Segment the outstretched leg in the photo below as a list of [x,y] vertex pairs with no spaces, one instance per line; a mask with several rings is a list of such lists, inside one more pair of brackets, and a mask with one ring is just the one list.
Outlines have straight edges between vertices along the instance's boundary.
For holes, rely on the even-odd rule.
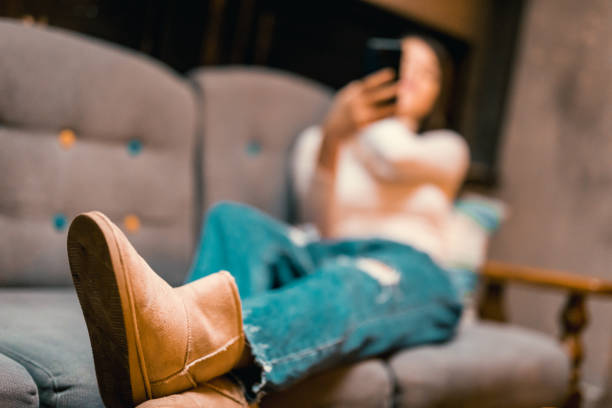
[[343,362],[354,361],[397,349],[427,343],[446,341],[452,337],[461,313],[461,304],[444,271],[433,262],[429,256],[405,245],[383,240],[356,240],[325,243],[317,242],[309,244],[308,250],[318,269],[302,279],[273,291],[256,295],[243,301],[244,330],[256,361],[261,368],[260,376],[246,376],[247,389],[256,394],[267,385],[271,388],[284,387],[308,375]]
[[[174,394],[202,384],[235,368],[243,355],[246,334],[255,360],[256,377],[239,375],[252,397],[267,386],[285,386],[307,375],[338,363],[364,358],[402,347],[448,339],[453,333],[461,311],[460,303],[445,274],[428,256],[402,244],[381,240],[351,240],[336,242],[308,242],[289,237],[292,230],[247,207],[227,204],[224,215],[230,217],[216,225],[220,215],[209,218],[203,244],[192,272],[193,281],[173,290],[146,265],[117,227],[100,213],[89,213],[76,218],[69,231],[68,244],[71,269],[90,335],[101,393],[107,406],[129,406],[151,398]],[[219,268],[231,268],[245,295],[242,310],[237,288],[228,272],[211,273]]]
[[315,268],[310,255],[306,249],[308,238],[301,230],[279,221],[256,209],[243,204],[231,202],[222,202],[215,205],[208,211],[194,261],[187,282],[191,282],[220,270],[227,270],[234,276],[242,299],[285,285],[312,272]]

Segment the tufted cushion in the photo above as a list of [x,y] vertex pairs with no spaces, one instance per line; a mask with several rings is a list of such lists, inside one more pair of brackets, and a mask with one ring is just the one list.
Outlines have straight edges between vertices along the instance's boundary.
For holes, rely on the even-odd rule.
[[55,29],[28,28],[11,20],[0,20],[0,175],[0,285],[49,284],[54,285],[69,284],[69,277],[65,245],[67,225],[78,212],[96,209],[106,212],[115,222],[127,229],[129,238],[146,259],[172,282],[181,282],[188,268],[193,248],[193,171],[191,159],[195,129],[195,98],[189,86],[167,69],[147,58],[118,47]]
[[31,376],[22,365],[0,353],[0,407],[23,408],[29,407],[34,408],[39,406],[38,392],[35,384]]
[[219,200],[232,200],[251,204],[280,219],[286,219],[285,194],[288,152],[293,139],[307,126],[320,122],[327,110],[332,92],[315,83],[293,75],[262,68],[231,67],[197,70],[190,76],[200,89],[202,99],[203,153],[201,167],[204,185],[204,208]]
[[486,323],[465,326],[454,340],[445,344],[420,347],[399,352],[390,359],[390,365],[395,374],[399,386],[398,406],[408,408],[440,407],[509,408],[529,408],[545,406],[556,406],[563,400],[569,381],[569,359],[555,340],[536,332],[512,326]]
[[393,395],[393,380],[385,363],[377,359],[372,359],[349,365],[338,367],[310,377],[294,385],[283,391],[269,394],[262,401],[261,408],[291,407],[296,408],[358,408],[362,407],[375,408],[385,408],[391,406]]

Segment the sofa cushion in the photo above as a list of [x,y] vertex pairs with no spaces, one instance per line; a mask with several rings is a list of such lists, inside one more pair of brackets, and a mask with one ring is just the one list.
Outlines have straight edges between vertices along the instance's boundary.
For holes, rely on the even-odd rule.
[[199,89],[202,98],[201,111],[203,146],[200,167],[204,193],[203,209],[220,200],[231,200],[250,204],[280,219],[287,220],[287,185],[288,155],[292,142],[303,129],[322,120],[327,111],[332,95],[331,90],[298,76],[265,68],[242,67],[196,69],[190,76]]
[[[0,351],[26,368],[30,376],[29,385],[33,378],[38,387],[41,407],[69,408],[86,407],[90,408],[103,407],[99,394],[87,330],[75,292],[68,288],[26,289],[0,288]],[[380,360],[371,360],[334,369],[318,375],[295,385],[289,391],[271,399],[271,403],[292,402],[289,406],[346,407],[383,407],[390,402],[392,387],[388,371]],[[24,390],[28,388],[28,380],[19,383]],[[0,375],[0,389],[5,385]]]
[[36,386],[33,379],[23,366],[4,355],[0,353],[0,407],[23,408],[30,407],[35,408],[39,406],[38,393]]
[[182,281],[188,269],[195,237],[192,152],[195,135],[195,97],[190,86],[172,72],[149,58],[116,46],[57,29],[26,27],[15,21],[0,19],[0,172],[0,285],[61,285],[70,283],[65,245],[67,228],[72,218],[80,212],[96,209],[106,213],[127,232],[130,239],[151,265],[173,283]]
[[392,406],[393,392],[393,382],[391,373],[385,363],[377,358],[335,368],[310,377],[282,391],[270,393],[263,398],[261,408],[291,407],[296,408],[340,408],[377,407],[384,408]]
[[[0,289],[0,352],[22,365],[28,371],[31,378],[24,380],[23,386],[33,379],[37,385],[41,407],[65,408],[70,407],[102,408],[103,404],[98,392],[88,335],[75,292],[70,289],[6,289]],[[0,388],[5,382],[0,377]]]
[[446,344],[426,346],[399,352],[390,359],[390,365],[395,374],[399,389],[398,402],[400,407],[412,408],[429,407],[517,408],[529,408],[545,406],[555,406],[562,401],[569,382],[569,360],[559,344],[553,339],[533,331],[511,326],[486,323],[479,323],[463,327],[456,339]]

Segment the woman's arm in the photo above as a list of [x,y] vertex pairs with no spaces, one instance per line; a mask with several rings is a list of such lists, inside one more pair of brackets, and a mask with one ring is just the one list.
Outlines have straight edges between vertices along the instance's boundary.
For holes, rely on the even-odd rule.
[[339,91],[334,100],[322,127],[323,139],[317,165],[334,173],[336,164],[339,147],[343,142],[355,136],[359,130],[374,122],[394,114],[395,106],[381,103],[397,95],[397,83],[391,82],[394,78],[393,69],[384,69],[372,74],[360,81],[353,81]]
[[413,184],[434,184],[440,187],[452,198],[466,174],[469,164],[469,150],[463,138],[454,132],[441,130],[429,132],[420,137],[416,137],[408,133],[395,121],[390,120],[385,123],[373,125],[371,129],[367,129],[360,136],[356,147],[357,153],[361,160],[374,176],[384,182],[393,182]]
[[333,193],[334,179],[334,171],[329,170],[328,165],[321,165],[320,159],[322,155],[324,138],[322,130],[319,126],[313,126],[300,133],[292,157],[292,170],[294,189],[298,199],[300,214],[300,222],[311,222],[315,224],[323,236],[327,236],[328,210]]
[[354,137],[358,131],[373,122],[393,114],[396,107],[380,103],[396,95],[397,89],[397,84],[391,82],[395,76],[392,69],[383,69],[359,81],[351,82],[337,93],[322,127],[317,129],[318,135],[311,134],[311,143],[317,147],[310,147],[308,158],[302,158],[310,164],[303,165],[302,177],[298,177],[302,192],[300,202],[305,220],[315,223],[323,235],[327,236],[332,206],[339,150],[344,142]]

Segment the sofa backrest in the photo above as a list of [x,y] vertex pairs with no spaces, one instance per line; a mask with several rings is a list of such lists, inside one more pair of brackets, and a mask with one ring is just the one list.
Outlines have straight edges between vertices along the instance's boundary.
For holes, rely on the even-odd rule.
[[288,191],[289,151],[296,136],[308,126],[322,121],[331,101],[332,91],[314,82],[285,72],[259,67],[223,67],[198,69],[189,76],[199,89],[200,107],[200,121],[202,152],[198,165],[203,186],[202,214],[211,205],[220,200],[232,200],[250,204],[280,219],[287,220],[291,209],[290,196]]
[[158,63],[125,49],[56,29],[29,28],[9,19],[0,22],[0,285],[62,285],[70,283],[65,245],[67,228],[72,218],[80,212],[96,209],[104,212],[124,230],[139,252],[170,282],[177,283],[183,279],[192,255],[194,240],[194,175],[192,159],[196,121],[195,97],[189,84]]

